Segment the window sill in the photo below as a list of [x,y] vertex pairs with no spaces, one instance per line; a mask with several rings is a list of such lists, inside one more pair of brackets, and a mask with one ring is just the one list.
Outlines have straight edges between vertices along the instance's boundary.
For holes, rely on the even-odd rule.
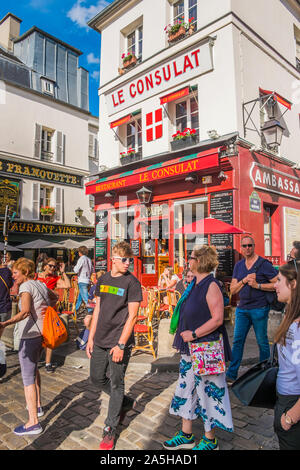
[[127,155],[121,158],[120,160],[121,166],[126,165],[130,163],[138,161],[142,159],[142,154],[141,152],[137,152],[131,155]]
[[197,30],[190,28],[190,29],[185,31],[185,33],[181,33],[179,30],[178,33],[168,37],[168,43],[169,47],[182,41],[188,37],[189,37],[195,33],[197,32]]
[[174,151],[179,150],[184,148],[193,146],[199,143],[199,138],[198,136],[192,137],[190,136],[185,139],[175,140],[171,141],[171,150]]

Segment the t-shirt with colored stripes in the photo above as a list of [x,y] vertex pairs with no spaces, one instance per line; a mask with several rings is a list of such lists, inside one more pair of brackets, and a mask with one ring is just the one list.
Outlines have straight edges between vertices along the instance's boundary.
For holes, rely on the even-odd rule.
[[[100,277],[96,287],[95,295],[100,297],[100,312],[95,334],[94,342],[98,347],[105,348],[112,348],[118,343],[129,314],[128,307],[129,302],[142,302],[142,292],[141,285],[137,278],[129,272],[117,277],[113,277],[109,272]],[[133,331],[126,345],[130,346],[134,345],[134,333]]]

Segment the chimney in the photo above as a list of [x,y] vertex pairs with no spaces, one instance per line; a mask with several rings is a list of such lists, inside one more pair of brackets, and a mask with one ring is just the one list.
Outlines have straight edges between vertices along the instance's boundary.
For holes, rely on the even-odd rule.
[[14,47],[13,40],[20,36],[20,23],[23,21],[11,13],[8,13],[0,22],[0,46],[2,46],[9,51],[13,52]]

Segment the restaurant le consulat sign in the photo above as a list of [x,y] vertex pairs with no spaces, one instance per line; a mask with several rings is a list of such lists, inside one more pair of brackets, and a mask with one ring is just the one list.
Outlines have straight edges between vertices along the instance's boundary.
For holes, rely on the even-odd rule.
[[158,65],[151,70],[139,76],[117,88],[113,92],[106,94],[106,103],[109,116],[149,98],[155,95],[164,93],[169,89],[178,86],[182,83],[195,78],[195,77],[213,70],[213,59],[212,52],[213,40],[208,37],[207,42],[192,48],[172,59]]

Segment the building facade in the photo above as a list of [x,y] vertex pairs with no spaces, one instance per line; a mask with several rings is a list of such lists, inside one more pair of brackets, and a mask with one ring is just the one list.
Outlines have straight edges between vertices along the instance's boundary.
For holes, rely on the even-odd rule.
[[[96,251],[100,265],[109,267],[111,246],[119,239],[135,240],[136,255],[133,269],[144,283],[154,283],[165,265],[169,264],[179,271],[184,268],[191,245],[208,241],[218,246],[221,262],[220,270],[229,276],[240,249],[240,238],[232,235],[221,236],[211,235],[178,233],[182,225],[210,215],[239,226],[255,236],[259,254],[268,256],[277,263],[284,259],[291,242],[292,227],[300,229],[299,177],[299,102],[299,59],[300,5],[296,0],[272,2],[272,11],[268,1],[255,1],[250,3],[233,0],[205,2],[198,0],[180,0],[126,1],[117,0],[90,21],[89,25],[101,33],[100,99],[100,162],[109,168],[86,186],[86,192],[95,196],[96,218]],[[137,193],[143,186],[151,191],[151,207],[140,206]],[[282,140],[271,142],[276,133],[282,133]],[[107,231],[108,239],[101,235]],[[129,234],[125,227],[131,226]]]
[[[81,52],[35,27],[20,36],[20,19],[9,13],[0,23],[0,73],[1,103],[0,126],[0,161],[1,197],[0,216],[4,216],[6,204],[17,214],[9,229],[9,243],[15,244],[46,237],[50,241],[58,241],[79,236],[78,240],[92,237],[94,232],[93,215],[91,203],[84,193],[84,182],[91,171],[98,171],[98,118],[89,114],[88,95],[88,72],[78,66],[78,58]],[[79,218],[75,213],[76,209],[82,209],[82,214]]]

